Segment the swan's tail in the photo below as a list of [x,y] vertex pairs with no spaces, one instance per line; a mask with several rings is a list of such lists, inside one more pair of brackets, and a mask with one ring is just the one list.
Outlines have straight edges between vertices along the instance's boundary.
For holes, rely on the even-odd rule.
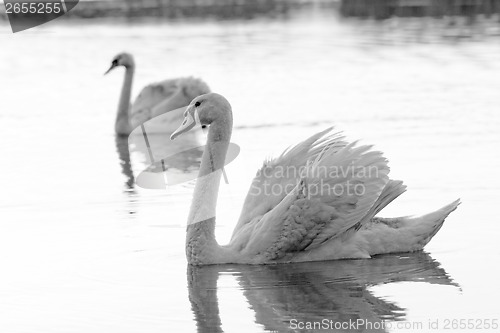
[[416,217],[382,218],[374,217],[366,227],[366,230],[361,230],[368,244],[368,251],[370,255],[400,252],[410,252],[420,250],[426,245],[441,228],[446,217],[457,208],[460,203],[459,199],[435,211],[425,215]]
[[447,216],[457,208],[460,203],[460,199],[458,199],[453,202],[445,206],[438,210],[419,217],[409,218],[409,223],[408,227],[416,232],[415,236],[420,239],[416,239],[421,246],[423,248],[441,228]]

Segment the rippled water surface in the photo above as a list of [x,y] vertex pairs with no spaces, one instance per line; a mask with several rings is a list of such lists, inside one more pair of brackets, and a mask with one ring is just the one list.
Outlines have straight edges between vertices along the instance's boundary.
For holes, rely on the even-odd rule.
[[[498,214],[500,119],[500,42],[498,23],[479,22],[472,26],[460,25],[448,26],[438,20],[416,19],[389,20],[384,23],[341,19],[331,10],[300,12],[286,19],[238,21],[192,21],[185,23],[64,22],[13,35],[4,22],[0,27],[0,150],[1,154],[0,231],[0,322],[1,332],[227,332],[292,331],[291,320],[346,322],[359,319],[388,324],[377,331],[445,331],[446,319],[499,320]],[[118,71],[102,76],[113,56],[124,49],[135,55],[137,64],[134,95],[144,84],[170,77],[189,75],[201,77],[233,104],[235,127],[232,140],[242,148],[239,156],[225,168],[230,182],[221,186],[216,234],[220,243],[228,241],[250,182],[263,159],[324,128],[335,125],[353,139],[376,145],[390,160],[392,178],[405,180],[409,190],[380,215],[395,216],[426,213],[460,197],[463,203],[422,253],[381,256],[374,259],[266,267],[223,266],[188,269],[184,255],[185,222],[193,188],[189,182],[162,190],[147,190],[134,185],[134,179],[147,167],[143,153],[127,150],[126,141],[114,139],[113,122],[123,75]],[[407,330],[401,323],[423,325]]]

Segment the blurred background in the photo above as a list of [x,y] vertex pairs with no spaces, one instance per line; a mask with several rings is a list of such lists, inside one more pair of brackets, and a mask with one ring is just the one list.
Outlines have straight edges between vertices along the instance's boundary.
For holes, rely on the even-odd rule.
[[[132,0],[128,1],[82,1],[65,16],[38,27],[12,34],[4,9],[0,4],[0,254],[0,326],[4,332],[195,332],[289,332],[290,319],[311,320],[331,319],[342,322],[361,318],[390,325],[375,331],[401,332],[409,329],[397,324],[423,323],[422,331],[428,331],[429,321],[440,321],[432,331],[445,331],[445,321],[454,319],[499,320],[496,301],[499,296],[497,263],[499,230],[496,206],[500,184],[499,171],[500,0],[272,0],[268,1],[248,0]],[[184,76],[198,77],[231,102],[234,114],[233,142],[241,146],[241,154],[225,168],[230,182],[221,186],[216,231],[220,244],[228,242],[251,180],[265,157],[281,153],[287,147],[329,126],[344,130],[349,139],[375,145],[389,160],[392,179],[403,179],[409,190],[380,214],[386,217],[428,213],[460,197],[463,203],[451,216],[423,253],[382,256],[372,260],[344,261],[284,267],[248,267],[226,266],[197,270],[187,269],[184,253],[185,224],[193,189],[192,183],[170,186],[163,190],[149,190],[138,187],[134,180],[148,165],[145,155],[114,135],[114,123],[124,73],[120,68],[103,77],[114,56],[124,50],[134,55],[136,66],[132,98],[148,83]]]

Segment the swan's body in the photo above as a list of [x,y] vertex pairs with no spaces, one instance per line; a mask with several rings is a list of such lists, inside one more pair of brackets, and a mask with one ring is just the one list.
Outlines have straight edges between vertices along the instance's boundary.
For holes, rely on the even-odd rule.
[[[124,66],[126,70],[120,97],[116,121],[115,122],[115,130],[118,135],[129,135],[133,129],[147,121],[161,114],[184,107],[189,104],[191,100],[200,95],[210,92],[210,90],[204,82],[198,79],[190,77],[171,79],[149,85],[143,88],[132,105],[131,103],[131,94],[135,69],[135,63],[132,55],[125,53],[121,53],[113,58],[111,66],[106,73],[119,66]],[[172,112],[170,117],[162,118],[165,122],[161,125],[162,131],[170,133],[175,129],[175,125],[182,117],[182,112]],[[152,132],[149,128],[147,132]]]
[[[441,227],[444,220],[459,204],[458,200],[432,213],[420,217],[380,218],[374,216],[407,189],[401,181],[389,180],[387,161],[380,152],[374,151],[368,146],[357,146],[346,142],[341,134],[330,129],[316,134],[283,153],[279,158],[266,161],[253,181],[229,245],[221,246],[215,241],[215,209],[221,174],[232,129],[232,113],[230,105],[222,96],[212,93],[194,98],[185,113],[185,118],[180,128],[172,134],[172,139],[192,128],[196,122],[209,126],[208,138],[199,173],[187,226],[186,253],[189,264],[197,265],[231,263],[260,264],[313,261],[352,258],[369,258],[375,254],[416,251],[422,249]],[[265,188],[284,189],[281,194],[269,193]]]

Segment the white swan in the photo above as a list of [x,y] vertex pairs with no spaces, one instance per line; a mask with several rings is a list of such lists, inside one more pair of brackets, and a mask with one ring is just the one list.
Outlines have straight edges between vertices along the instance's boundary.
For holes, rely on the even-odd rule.
[[[441,227],[444,220],[459,204],[458,200],[436,211],[420,217],[379,218],[374,215],[407,189],[402,182],[389,179],[387,161],[380,152],[371,150],[370,146],[359,146],[345,142],[342,135],[329,129],[316,134],[286,151],[279,157],[265,162],[253,181],[229,245],[221,246],[215,241],[215,209],[222,170],[232,130],[232,113],[230,104],[223,96],[213,93],[196,97],[184,112],[185,118],[182,124],[172,135],[172,139],[189,130],[197,123],[209,126],[208,137],[199,172],[187,226],[186,253],[189,264],[198,265],[230,263],[255,264],[314,261],[350,258],[369,258],[376,254],[417,251],[423,248]],[[273,193],[268,193],[270,188],[274,189]]]
[[[104,73],[106,74],[115,68],[121,66],[126,67],[125,76],[119,101],[118,111],[115,123],[115,130],[118,135],[129,135],[132,130],[146,121],[166,112],[178,109],[187,105],[194,97],[211,92],[206,83],[198,79],[190,77],[171,79],[149,85],[144,88],[140,93],[133,104],[131,106],[131,95],[133,80],[135,69],[135,63],[132,55],[127,53],[120,53],[113,58],[110,68]],[[181,113],[172,113],[171,117],[167,118],[162,131],[171,133],[175,128],[170,127],[183,117]]]

